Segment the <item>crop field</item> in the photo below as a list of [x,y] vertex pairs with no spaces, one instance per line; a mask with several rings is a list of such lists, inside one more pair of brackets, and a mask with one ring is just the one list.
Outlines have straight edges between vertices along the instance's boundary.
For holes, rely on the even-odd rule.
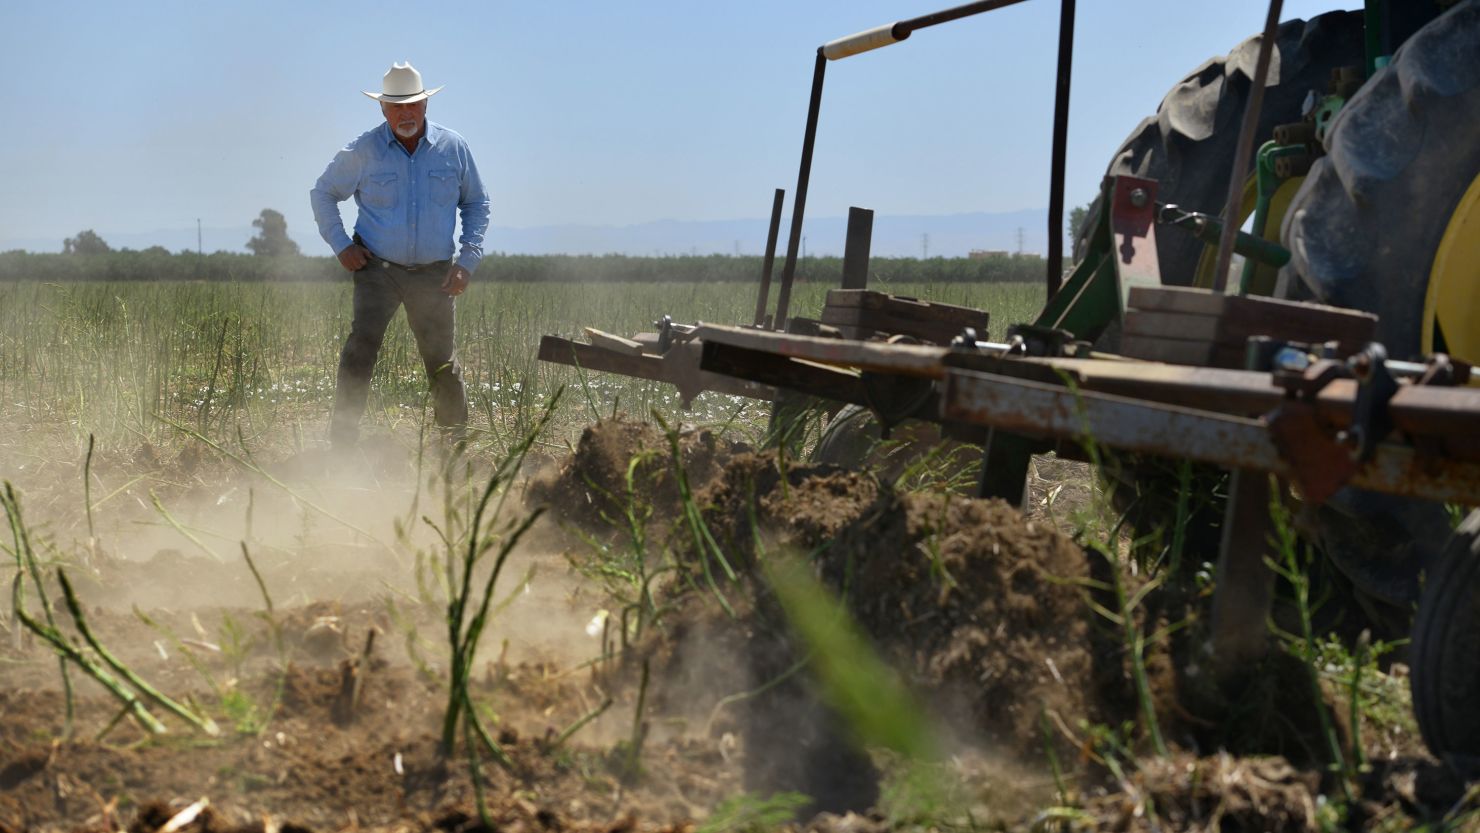
[[[1196,534],[1129,533],[1109,493],[1083,463],[1037,458],[1027,511],[968,497],[978,455],[965,446],[914,454],[902,438],[878,446],[871,470],[809,463],[809,439],[782,451],[762,449],[770,404],[705,393],[686,411],[671,388],[536,361],[540,335],[647,331],[656,319],[745,323],[755,307],[749,283],[476,283],[458,303],[458,345],[473,413],[466,447],[450,449],[431,428],[425,376],[403,317],[393,323],[381,353],[358,450],[334,455],[325,443],[338,354],[350,322],[348,283],[0,282],[0,479],[4,479],[1,576],[12,593],[0,609],[0,831],[575,830],[1168,830],[1477,829],[1474,791],[1424,752],[1407,700],[1401,643],[1350,629],[1304,548],[1285,540],[1276,566],[1285,576],[1270,658],[1239,703],[1224,702],[1198,675],[1212,552]],[[1039,284],[888,284],[876,289],[990,310],[993,337],[1043,304]],[[792,309],[819,310],[826,286],[800,284]]]

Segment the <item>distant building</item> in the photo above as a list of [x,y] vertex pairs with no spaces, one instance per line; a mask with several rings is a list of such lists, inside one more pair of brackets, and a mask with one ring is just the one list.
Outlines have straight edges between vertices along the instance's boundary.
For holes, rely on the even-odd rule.
[[999,257],[1009,257],[1011,253],[1005,250],[988,250],[974,249],[969,251],[968,258],[974,260],[982,260]]

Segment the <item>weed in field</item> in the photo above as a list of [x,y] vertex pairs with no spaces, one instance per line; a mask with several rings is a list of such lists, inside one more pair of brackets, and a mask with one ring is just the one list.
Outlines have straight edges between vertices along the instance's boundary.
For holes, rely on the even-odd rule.
[[728,798],[715,807],[708,818],[698,828],[698,833],[765,833],[782,828],[793,819],[796,813],[811,802],[810,797],[794,792],[782,792],[764,796],[745,793]]

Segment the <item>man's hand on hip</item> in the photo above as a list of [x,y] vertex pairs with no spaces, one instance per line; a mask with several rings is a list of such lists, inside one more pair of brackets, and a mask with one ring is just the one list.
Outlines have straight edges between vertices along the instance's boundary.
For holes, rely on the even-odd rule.
[[450,268],[441,286],[443,292],[454,297],[463,293],[470,281],[471,276],[468,270],[454,263]]
[[356,243],[353,243],[339,252],[337,256],[340,263],[348,271],[355,272],[364,268],[369,262],[372,256],[368,249]]

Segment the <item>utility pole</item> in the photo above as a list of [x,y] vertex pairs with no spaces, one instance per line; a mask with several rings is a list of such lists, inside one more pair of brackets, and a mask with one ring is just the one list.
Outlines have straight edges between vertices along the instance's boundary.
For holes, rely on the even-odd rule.
[[202,272],[203,260],[203,241],[200,218],[197,218],[197,281],[203,278]]
[[1017,248],[1016,253],[1018,256],[1022,256],[1024,249],[1024,229],[1021,227],[1017,227]]
[[929,233],[922,233],[921,237],[922,255],[922,259],[928,259],[929,255]]

